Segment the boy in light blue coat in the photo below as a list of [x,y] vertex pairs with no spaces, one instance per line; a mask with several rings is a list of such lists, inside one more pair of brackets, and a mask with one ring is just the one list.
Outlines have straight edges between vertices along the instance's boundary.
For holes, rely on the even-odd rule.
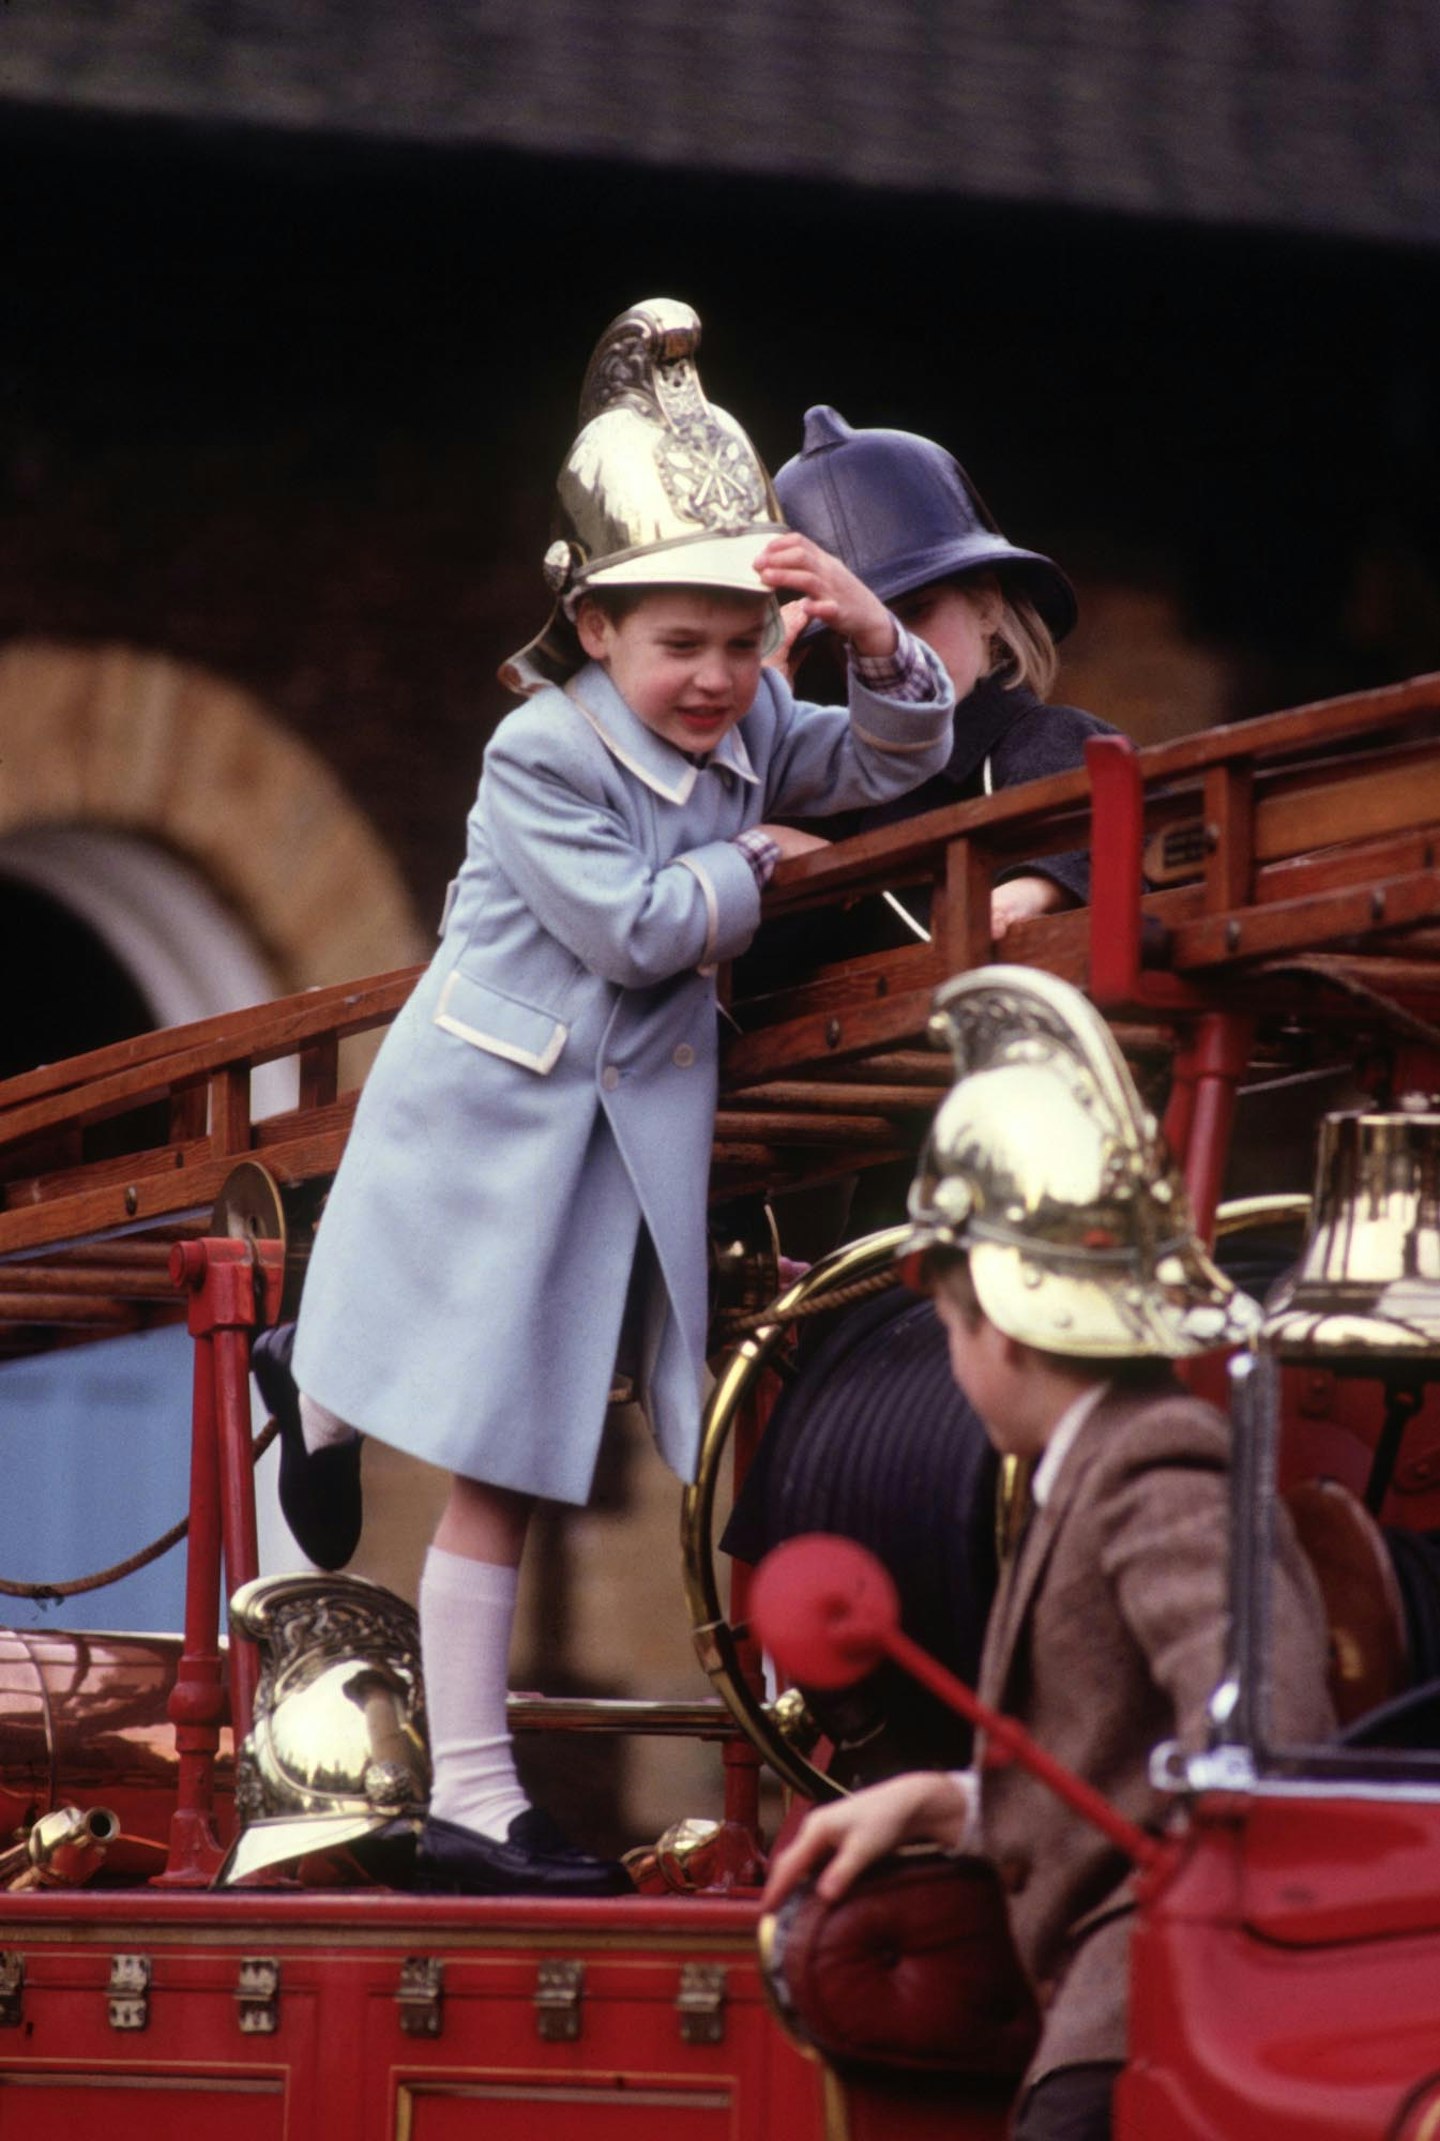
[[[827,813],[895,796],[939,769],[948,752],[953,694],[940,664],[843,565],[781,524],[767,478],[743,432],[703,396],[692,364],[699,324],[688,308],[657,299],[621,315],[598,344],[581,401],[581,429],[559,479],[561,536],[545,560],[558,603],[544,632],[501,673],[527,697],[491,740],[438,952],[381,1048],[316,1240],[291,1364],[286,1333],[257,1340],[255,1373],[284,1430],[282,1499],[300,1540],[324,1566],[348,1559],[359,1525],[357,1428],[449,1469],[453,1484],[421,1581],[421,1633],[436,1785],[418,1850],[421,1882],[454,1891],[603,1893],[627,1886],[622,1869],[576,1852],[518,1787],[504,1715],[518,1563],[534,1498],[586,1502],[620,1343],[664,1457],[688,1478],[697,1453],[706,1332],[705,1204],[717,1079],[716,966],[749,944],[774,861],[820,843],[774,818]],[[779,637],[775,588],[788,589],[850,645],[849,710],[798,705],[779,672],[763,666]]]

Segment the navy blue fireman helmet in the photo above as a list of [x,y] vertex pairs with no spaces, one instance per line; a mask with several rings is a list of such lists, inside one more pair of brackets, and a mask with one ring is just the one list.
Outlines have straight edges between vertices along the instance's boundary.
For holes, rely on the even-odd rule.
[[928,584],[970,572],[993,571],[1031,600],[1057,642],[1073,628],[1077,614],[1076,598],[1066,575],[1046,556],[1008,543],[958,462],[940,446],[916,434],[890,429],[853,429],[837,410],[823,404],[806,411],[802,450],[775,473],[774,486],[787,524],[836,556],[884,602]]

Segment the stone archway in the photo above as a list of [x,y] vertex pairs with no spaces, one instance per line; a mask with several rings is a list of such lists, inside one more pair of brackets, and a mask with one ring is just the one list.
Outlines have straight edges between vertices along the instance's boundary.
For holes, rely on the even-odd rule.
[[[144,997],[155,1024],[178,1024],[236,1004],[402,966],[423,957],[426,947],[399,870],[366,818],[322,761],[248,694],[198,668],[122,646],[92,649],[22,641],[0,651],[0,894],[9,880],[43,892],[92,929]],[[441,1488],[439,1477],[375,1446],[376,1508],[397,1513],[363,1544],[357,1569],[408,1593]],[[85,1450],[95,1404],[84,1374],[97,1372],[83,1347],[65,1356],[80,1389],[58,1400],[39,1359],[27,1370],[37,1388],[9,1388],[12,1403],[41,1407]],[[153,1485],[138,1498],[171,1516],[184,1495],[184,1439],[151,1433]],[[54,1550],[61,1574],[114,1559],[138,1543],[132,1535],[86,1559],[66,1542],[83,1537],[97,1497],[85,1492],[58,1520]],[[262,1550],[293,1564],[273,1501],[273,1456],[260,1473]],[[256,1074],[256,1112],[293,1103],[293,1065],[275,1064]],[[152,1376],[177,1375],[188,1389],[188,1366],[137,1367],[138,1347],[127,1341],[140,1414],[148,1413]],[[359,1077],[375,1043],[366,1036],[345,1045],[344,1083]],[[133,1488],[141,1429],[125,1455]]]
[[405,965],[423,955],[423,940],[399,871],[370,824],[323,762],[247,693],[196,667],[122,646],[93,649],[22,641],[0,652],[0,835],[43,825],[121,830],[181,856],[234,911],[274,970],[281,993]]

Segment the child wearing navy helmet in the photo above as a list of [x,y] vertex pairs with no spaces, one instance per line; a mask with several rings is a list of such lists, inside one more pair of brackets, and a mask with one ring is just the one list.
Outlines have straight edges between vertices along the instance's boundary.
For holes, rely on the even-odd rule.
[[[807,411],[802,448],[774,477],[786,523],[837,557],[941,658],[956,691],[953,744],[947,766],[909,793],[825,829],[837,835],[855,833],[1082,765],[1085,739],[1111,730],[1109,724],[1078,708],[1044,703],[1058,667],[1056,645],[1076,623],[1076,598],[1067,577],[1050,558],[1007,541],[959,463],[940,445],[916,434],[892,429],[854,429],[835,409],[821,405]],[[994,889],[991,926],[997,943],[1015,921],[1089,900],[1089,856],[1083,849],[1017,865]],[[798,636],[801,654],[822,636],[813,626]],[[926,919],[910,899],[915,927]]]

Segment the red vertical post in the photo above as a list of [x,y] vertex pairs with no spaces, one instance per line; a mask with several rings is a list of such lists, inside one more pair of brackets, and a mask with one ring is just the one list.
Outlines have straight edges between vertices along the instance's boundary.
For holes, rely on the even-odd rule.
[[1199,1065],[1195,1033],[1182,1029],[1173,1062],[1170,1092],[1162,1126],[1167,1144],[1183,1174],[1188,1159],[1195,1116]]
[[192,1410],[192,1433],[184,1643],[167,1709],[175,1730],[178,1760],[177,1802],[171,1820],[167,1865],[155,1885],[207,1886],[223,1856],[214,1825],[213,1775],[221,1728],[228,1711],[218,1639],[218,1612],[221,1578],[221,1525],[218,1453],[215,1431],[212,1344],[208,1333],[195,1333]]
[[[211,1342],[215,1402],[214,1411],[220,1485],[223,1555],[227,1593],[232,1594],[258,1574],[258,1534],[254,1491],[249,1376],[249,1328],[217,1327]],[[230,1717],[238,1747],[251,1728],[259,1670],[258,1651],[252,1639],[232,1634],[229,1647]]]
[[1103,1010],[1134,1002],[1140,993],[1144,818],[1143,788],[1135,746],[1124,736],[1105,735],[1088,739],[1083,750],[1092,799],[1089,989],[1096,1006]]
[[1238,1087],[1247,1066],[1254,1030],[1254,1020],[1239,1013],[1208,1012],[1199,1019],[1190,1052],[1193,1068],[1193,1096],[1188,1142],[1182,1162],[1196,1232],[1206,1241],[1212,1237],[1229,1152]]
[[238,1745],[250,1728],[259,1665],[253,1642],[239,1637],[230,1642],[228,1692],[222,1676],[219,1631],[224,1576],[232,1592],[259,1573],[248,1394],[249,1333],[257,1323],[274,1320],[283,1276],[282,1244],[217,1238],[176,1244],[171,1255],[171,1281],[189,1292],[187,1325],[195,1342],[190,1509],[184,1647],[168,1709],[178,1737],[179,1781],[164,1885],[206,1885],[223,1856],[214,1825],[213,1770],[222,1725],[228,1715]]

